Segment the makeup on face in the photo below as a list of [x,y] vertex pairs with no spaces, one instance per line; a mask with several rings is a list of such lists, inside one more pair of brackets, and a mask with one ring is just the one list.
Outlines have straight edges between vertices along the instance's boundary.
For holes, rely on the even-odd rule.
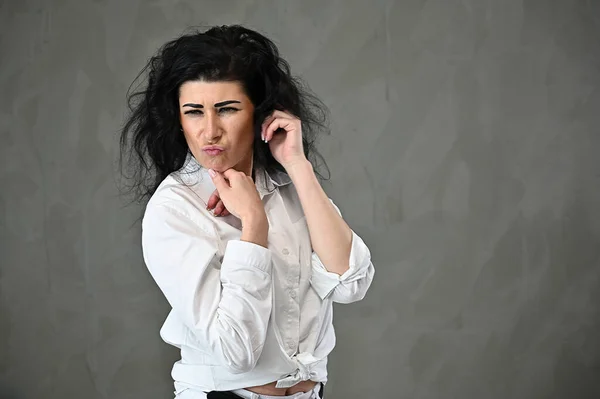
[[246,171],[251,165],[254,136],[253,131],[254,108],[239,82],[219,81],[220,82],[190,81],[183,84],[180,89],[179,100],[180,123],[188,145],[191,151],[203,167],[221,171],[231,168]]
[[[220,102],[214,104],[214,108],[220,111],[226,107],[227,105],[234,104],[241,104],[241,102],[237,100],[229,100]],[[187,103],[182,106],[183,107],[190,107],[194,109],[204,109],[204,105],[200,104],[192,103]],[[239,109],[231,107],[227,107],[231,110],[234,111],[239,111]],[[186,114],[192,113],[192,111],[188,110],[183,112]]]

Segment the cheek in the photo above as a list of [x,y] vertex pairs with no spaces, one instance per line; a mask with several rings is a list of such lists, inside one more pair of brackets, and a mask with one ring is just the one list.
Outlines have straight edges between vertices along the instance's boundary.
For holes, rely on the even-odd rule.
[[250,141],[253,141],[254,137],[254,121],[252,117],[249,117],[245,122],[245,130],[248,137]]
[[241,144],[245,146],[251,145],[254,140],[254,132],[253,127],[252,120],[242,120],[237,123],[234,130],[236,133],[236,141]]
[[198,116],[189,115],[185,115],[181,117],[180,122],[182,126],[193,127],[198,125],[200,120]]
[[184,136],[185,140],[189,143],[193,141],[194,139],[194,137],[189,133],[190,129],[184,125],[182,126],[184,131],[182,133]]

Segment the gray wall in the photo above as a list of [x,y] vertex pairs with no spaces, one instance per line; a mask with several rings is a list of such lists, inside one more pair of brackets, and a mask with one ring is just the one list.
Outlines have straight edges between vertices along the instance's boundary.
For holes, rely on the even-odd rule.
[[356,305],[335,307],[338,345],[331,359],[327,398],[599,398],[600,390],[600,1],[437,0],[383,1],[0,1],[0,290],[0,398],[171,398],[170,368],[178,353],[159,339],[158,330],[169,308],[141,262],[139,207],[125,207],[115,187],[116,134],[125,113],[124,96],[129,83],[156,48],[189,25],[243,23],[273,37],[292,65],[332,109],[333,133],[322,141],[322,151],[330,163],[333,179],[324,186],[352,226],[370,246],[378,273],[367,299]]

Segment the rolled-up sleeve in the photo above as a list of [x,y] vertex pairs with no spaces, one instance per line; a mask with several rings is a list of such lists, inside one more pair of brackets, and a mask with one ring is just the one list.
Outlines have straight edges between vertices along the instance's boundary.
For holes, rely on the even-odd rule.
[[263,347],[272,306],[271,271],[271,254],[269,250],[256,244],[235,240],[229,241],[224,248],[212,224],[196,220],[172,207],[160,204],[147,207],[143,220],[142,247],[145,262],[151,274],[176,314],[193,333],[197,342],[205,343],[204,348],[216,361],[237,373],[247,372],[255,366]]
[[[323,299],[330,297],[334,302],[343,303],[352,303],[363,299],[373,279],[375,271],[371,259],[371,255],[369,249],[362,239],[353,231],[351,249],[349,259],[349,269],[341,275],[327,271],[318,255],[313,251],[311,259],[312,267],[311,284],[318,294]],[[337,211],[341,214],[338,207],[334,205]]]

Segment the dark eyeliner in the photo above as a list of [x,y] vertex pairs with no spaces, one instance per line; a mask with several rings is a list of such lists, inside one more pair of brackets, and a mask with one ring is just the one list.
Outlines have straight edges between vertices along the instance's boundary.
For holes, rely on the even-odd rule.
[[239,109],[232,107],[221,107],[223,108],[219,108],[219,112],[223,111],[224,112],[234,112],[239,111]]

